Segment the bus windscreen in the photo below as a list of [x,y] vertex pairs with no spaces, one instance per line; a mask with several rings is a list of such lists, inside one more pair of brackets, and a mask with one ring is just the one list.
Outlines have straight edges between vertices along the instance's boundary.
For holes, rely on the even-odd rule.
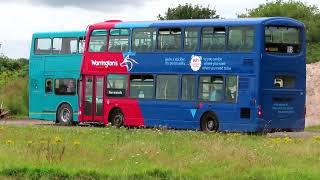
[[267,26],[265,29],[265,51],[271,53],[288,53],[286,54],[300,53],[301,48],[300,31],[298,28],[291,27],[273,26]]

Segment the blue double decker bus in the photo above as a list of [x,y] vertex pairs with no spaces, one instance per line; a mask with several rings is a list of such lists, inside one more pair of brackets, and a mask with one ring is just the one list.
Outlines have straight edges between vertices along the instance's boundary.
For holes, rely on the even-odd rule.
[[78,31],[80,32],[48,32],[34,33],[32,39],[31,49],[29,63],[29,119],[42,119],[56,122],[66,126],[78,120],[78,103],[77,86],[80,73],[80,67],[84,43],[84,32]]
[[91,122],[104,124],[111,123],[116,126],[164,126],[170,128],[197,129],[205,131],[247,131],[282,130],[299,131],[304,129],[305,120],[306,56],[305,29],[303,23],[296,20],[284,17],[263,18],[192,20],[179,20],[136,22],[106,21],[89,26],[81,69],[81,80],[79,92],[79,121],[85,123]]

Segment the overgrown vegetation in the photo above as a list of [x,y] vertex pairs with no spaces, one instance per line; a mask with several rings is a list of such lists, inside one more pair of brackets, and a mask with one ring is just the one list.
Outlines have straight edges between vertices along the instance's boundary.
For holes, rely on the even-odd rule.
[[317,179],[320,175],[319,169],[320,147],[320,135],[309,139],[274,138],[263,136],[255,136],[236,134],[206,133],[191,131],[178,131],[143,129],[90,128],[76,127],[68,128],[32,126],[24,127],[1,126],[0,131],[0,176],[23,179],[103,179],[107,178],[114,179]]
[[2,102],[6,109],[10,109],[10,115],[26,116],[28,113],[28,60],[24,59],[10,59],[4,56],[0,56],[0,105]]
[[307,42],[307,63],[311,63],[320,61],[320,20],[319,22],[320,16],[320,12],[319,7],[314,5],[310,5],[304,2],[295,0],[284,1],[282,0],[276,0],[272,1],[268,1],[264,4],[260,4],[257,8],[249,9],[245,13],[237,15],[240,17],[274,17],[281,16],[290,17],[301,21],[305,24],[306,30]]
[[[320,12],[319,7],[314,5],[310,5],[304,2],[296,0],[282,1],[284,0],[274,0],[272,1],[266,1],[266,3],[260,4],[258,7],[246,10],[246,12],[238,14],[238,17],[274,17],[279,16],[290,17],[301,21],[305,24],[307,32],[307,63],[312,63],[320,61],[320,20]],[[158,20],[188,19],[211,19],[223,17],[223,15],[217,14],[215,9],[208,6],[204,7],[200,5],[193,5],[187,2],[186,4],[168,8],[164,14],[165,15],[158,15]]]

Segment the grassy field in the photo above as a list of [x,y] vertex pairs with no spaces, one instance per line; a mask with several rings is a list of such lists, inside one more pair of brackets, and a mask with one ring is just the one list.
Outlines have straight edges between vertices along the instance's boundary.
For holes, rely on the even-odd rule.
[[311,132],[315,131],[319,131],[320,133],[320,126],[311,126],[313,127],[308,127],[304,130],[309,131],[313,131]]
[[191,131],[178,131],[143,129],[128,129],[77,127],[68,128],[62,127],[50,127],[34,126],[22,127],[0,126],[0,178],[43,179],[53,178],[58,179],[186,179],[315,179],[320,177],[320,136],[307,139],[271,138],[264,136],[233,134],[206,133]]

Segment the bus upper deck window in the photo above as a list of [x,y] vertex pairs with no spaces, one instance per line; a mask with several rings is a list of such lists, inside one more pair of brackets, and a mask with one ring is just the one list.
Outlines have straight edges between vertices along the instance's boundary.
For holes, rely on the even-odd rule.
[[97,29],[93,31],[92,32],[90,37],[89,46],[89,52],[104,52],[106,49],[107,31],[103,29]]
[[129,49],[129,45],[130,33],[129,29],[110,29],[109,43],[108,47],[108,51],[113,52],[127,52]]
[[180,51],[181,47],[181,29],[179,28],[173,28],[169,29],[159,29],[158,44],[158,50],[165,52],[176,52]]
[[298,28],[292,27],[271,26],[270,26],[265,27],[265,51],[269,53],[281,53],[292,54],[299,53],[301,50],[300,35],[300,31]]
[[225,49],[225,45],[226,31],[225,27],[205,27],[202,29],[201,36],[201,51],[205,52],[209,52],[224,51]]
[[35,40],[35,54],[50,54],[51,52],[51,39],[49,38],[39,38]]
[[52,53],[55,54],[73,54],[77,53],[77,38],[73,37],[75,38],[70,37],[72,38],[54,38],[53,41],[53,48]]
[[228,46],[228,50],[231,51],[240,51],[245,52],[252,51],[254,46],[254,28],[250,26],[246,26],[242,27],[230,27],[229,29]]
[[81,37],[80,39],[79,37],[78,47],[78,51],[79,53],[83,53],[84,51],[85,42],[85,38]]

